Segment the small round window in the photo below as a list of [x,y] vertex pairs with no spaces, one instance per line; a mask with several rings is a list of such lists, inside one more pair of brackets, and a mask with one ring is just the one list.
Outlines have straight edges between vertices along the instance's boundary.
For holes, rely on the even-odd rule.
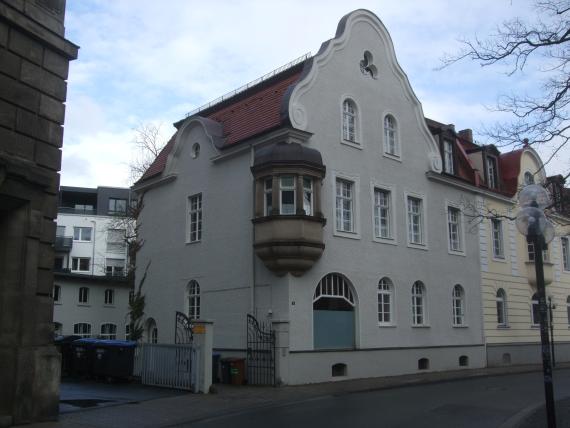
[[200,152],[200,147],[199,143],[194,143],[192,147],[192,151],[191,154],[193,159],[197,158],[199,156]]

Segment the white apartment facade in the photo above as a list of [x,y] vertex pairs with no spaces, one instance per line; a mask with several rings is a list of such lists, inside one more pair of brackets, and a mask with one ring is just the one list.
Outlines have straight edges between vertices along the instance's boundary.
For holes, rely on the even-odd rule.
[[128,189],[99,187],[95,189],[68,187],[62,186],[60,190],[55,250],[54,277],[54,321],[56,334],[113,339],[126,339],[127,335],[129,294],[131,289],[126,277],[128,258],[125,236],[129,223],[126,217],[130,201],[130,193]]

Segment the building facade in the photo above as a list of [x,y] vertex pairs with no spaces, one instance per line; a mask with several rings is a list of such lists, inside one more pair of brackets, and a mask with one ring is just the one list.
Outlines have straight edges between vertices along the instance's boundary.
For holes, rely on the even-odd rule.
[[78,47],[66,40],[64,28],[65,0],[0,0],[0,128],[0,380],[0,426],[7,426],[57,418],[59,405],[59,379],[60,357],[53,345],[52,300],[50,296],[53,285],[52,262],[58,187],[66,93],[66,82],[69,62],[77,57]]
[[104,187],[92,188],[82,188],[61,186],[59,194],[59,202],[55,246],[53,298],[54,302],[54,319],[55,333],[62,335],[79,335],[83,337],[99,337],[109,339],[125,339],[127,335],[129,294],[132,287],[127,279],[128,263],[127,237],[132,229],[132,223],[127,216],[130,205],[130,189]]
[[476,186],[458,186],[444,175],[441,148],[424,119],[422,108],[396,58],[388,32],[378,18],[367,10],[357,10],[341,19],[335,37],[324,43],[316,56],[303,58],[218,102],[193,113],[175,125],[179,129],[134,189],[145,198],[139,228],[144,244],[138,256],[137,278],[148,268],[143,290],[147,303],[147,340],[173,343],[175,311],[215,322],[214,347],[224,355],[246,355],[246,313],[271,323],[278,334],[277,373],[280,382],[293,384],[424,371],[484,367],[486,358],[482,316],[478,230],[468,228],[462,207],[467,204],[475,205],[478,192]]

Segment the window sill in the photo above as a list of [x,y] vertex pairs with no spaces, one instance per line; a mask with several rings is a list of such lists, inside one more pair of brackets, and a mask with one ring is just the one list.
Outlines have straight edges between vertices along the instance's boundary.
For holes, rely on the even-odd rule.
[[341,144],[351,147],[356,149],[363,150],[363,148],[361,144],[357,142],[341,139]]
[[421,244],[409,243],[408,241],[407,247],[415,249],[427,251],[428,249],[428,248],[427,244]]
[[492,258],[493,261],[501,263],[507,263],[507,262],[506,258],[502,257],[504,258],[498,258],[494,256]]
[[188,239],[185,243],[186,245],[197,244],[201,242],[201,240],[192,241],[188,241]]
[[347,238],[351,239],[360,240],[361,238],[360,234],[355,232],[347,232],[335,230],[333,233],[333,235],[338,237]]
[[394,238],[387,238],[373,237],[373,242],[379,243],[381,244],[385,244],[397,246],[398,244],[397,240]]
[[71,273],[82,274],[89,274],[92,272],[89,270],[71,270]]
[[383,157],[402,163],[402,159],[401,159],[400,155],[393,155],[386,152],[384,152],[383,155]]
[[466,257],[466,255],[464,251],[458,251],[448,250],[448,254],[456,256],[459,256]]
[[[378,326],[380,328],[395,328],[398,326],[395,324],[383,324],[379,323]],[[569,327],[570,329],[570,326]]]
[[468,328],[469,326],[464,324],[462,325],[452,325],[453,328],[462,329]]
[[497,329],[501,330],[502,329],[508,329],[512,328],[508,325],[497,325]]
[[414,328],[423,329],[427,328],[431,328],[431,326],[427,324],[423,324],[425,325],[413,325],[410,327]]
[[91,307],[91,305],[87,303],[78,303],[77,306],[86,307]]

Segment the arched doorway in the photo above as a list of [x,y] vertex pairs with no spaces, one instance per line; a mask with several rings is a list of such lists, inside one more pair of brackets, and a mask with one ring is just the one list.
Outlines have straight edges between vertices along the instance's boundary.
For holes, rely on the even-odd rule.
[[323,277],[317,286],[314,294],[313,303],[313,327],[314,349],[346,349],[355,347],[355,301],[353,288],[349,281],[344,275],[337,273],[330,273]]
[[146,342],[149,343],[158,343],[158,331],[156,323],[154,319],[153,318],[149,318],[146,322]]

